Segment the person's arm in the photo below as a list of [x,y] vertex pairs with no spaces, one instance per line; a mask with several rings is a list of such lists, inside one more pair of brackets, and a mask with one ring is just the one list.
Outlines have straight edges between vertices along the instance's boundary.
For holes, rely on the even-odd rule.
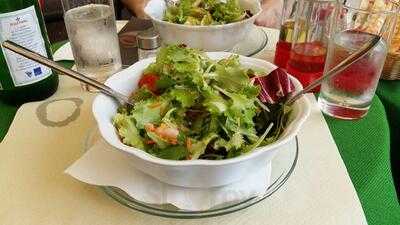
[[136,17],[141,18],[147,18],[147,16],[144,12],[144,9],[149,0],[121,0],[123,3]]
[[262,0],[261,3],[262,11],[260,15],[258,17],[255,22],[257,25],[262,26],[274,28],[279,28],[280,24],[282,10],[283,4],[283,0]]

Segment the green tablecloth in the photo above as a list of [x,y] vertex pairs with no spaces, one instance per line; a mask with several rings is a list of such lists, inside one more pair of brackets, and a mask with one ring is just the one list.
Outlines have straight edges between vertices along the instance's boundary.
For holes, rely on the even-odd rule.
[[398,224],[400,220],[400,207],[397,200],[392,175],[390,168],[390,137],[389,124],[387,119],[385,110],[379,98],[375,96],[370,110],[367,116],[361,120],[353,122],[336,120],[326,116],[326,120],[354,185],[365,213],[368,223],[380,225],[385,224]]
[[398,81],[381,81],[377,90],[377,94],[380,98],[384,105],[387,113],[390,126],[391,134],[391,159],[392,171],[394,178],[394,182],[396,186],[398,197],[400,200],[400,80]]
[[[392,153],[393,170],[399,171],[399,160],[400,146],[400,118],[395,115],[400,115],[400,82],[386,82],[382,81],[378,89],[377,94],[381,97],[382,103],[378,97],[375,97],[369,113],[364,119],[355,122],[341,121],[326,117],[326,119],[351,178],[357,192],[369,224],[385,225],[400,224],[400,207],[396,197],[396,193],[390,165],[390,148]],[[0,142],[5,135],[19,106],[8,105],[0,101]],[[53,49],[57,49],[63,43],[58,43]],[[71,62],[64,62],[64,65],[71,66]],[[399,173],[395,173],[397,177],[396,181],[398,182]],[[388,113],[385,112],[385,107]]]

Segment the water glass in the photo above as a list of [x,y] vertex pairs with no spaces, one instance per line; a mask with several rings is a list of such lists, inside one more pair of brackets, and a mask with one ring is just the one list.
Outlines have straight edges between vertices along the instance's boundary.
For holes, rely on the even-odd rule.
[[[99,81],[103,82],[111,75],[121,69],[122,65],[114,12],[113,0],[62,0],[64,12],[64,19],[74,58],[77,70],[82,73]],[[87,85],[84,85],[84,89],[92,91]]]
[[394,3],[388,11],[380,11],[364,7],[355,8],[342,3],[338,3],[335,14],[336,22],[332,27],[324,72],[328,71],[346,58],[370,40],[374,36],[381,36],[382,39],[373,50],[362,58],[356,61],[346,69],[333,77],[324,81],[321,86],[321,91],[318,101],[321,110],[326,114],[336,118],[350,120],[358,119],[364,117],[367,113],[373,97],[380,77],[387,53],[388,46],[395,26],[396,20],[397,7]]

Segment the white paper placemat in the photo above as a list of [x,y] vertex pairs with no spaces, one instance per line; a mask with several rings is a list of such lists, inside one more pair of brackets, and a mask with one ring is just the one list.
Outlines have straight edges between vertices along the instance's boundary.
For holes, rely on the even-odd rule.
[[[251,225],[266,224],[366,224],[365,217],[353,186],[326,124],[312,96],[313,110],[299,137],[300,153],[297,166],[293,174],[284,186],[277,192],[266,200],[247,209],[231,214],[214,218],[190,220],[182,220],[161,218],[134,211],[118,204],[97,188],[78,181],[62,172],[83,154],[83,146],[88,130],[94,123],[90,111],[93,94],[81,91],[79,84],[65,77],[61,77],[61,90],[48,101],[25,104],[19,110],[9,132],[0,146],[1,153],[0,164],[0,225],[16,225],[39,224],[43,225],[66,224],[72,225],[85,224],[153,224],[157,225],[170,224],[247,224]],[[45,111],[47,116],[42,115]]]
[[69,60],[73,61],[74,60],[72,51],[71,47],[70,42],[67,42],[58,49],[53,55],[53,59],[54,61]]

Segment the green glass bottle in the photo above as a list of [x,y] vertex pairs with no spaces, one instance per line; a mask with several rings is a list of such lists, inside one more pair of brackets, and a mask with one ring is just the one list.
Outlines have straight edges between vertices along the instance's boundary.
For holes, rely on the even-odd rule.
[[[52,95],[58,89],[58,77],[56,73],[47,67],[27,59],[2,47],[0,49],[0,100],[13,103],[20,103],[32,101],[42,100]],[[0,41],[9,40],[47,57],[52,59],[52,54],[42,14],[37,0],[0,0]]]

